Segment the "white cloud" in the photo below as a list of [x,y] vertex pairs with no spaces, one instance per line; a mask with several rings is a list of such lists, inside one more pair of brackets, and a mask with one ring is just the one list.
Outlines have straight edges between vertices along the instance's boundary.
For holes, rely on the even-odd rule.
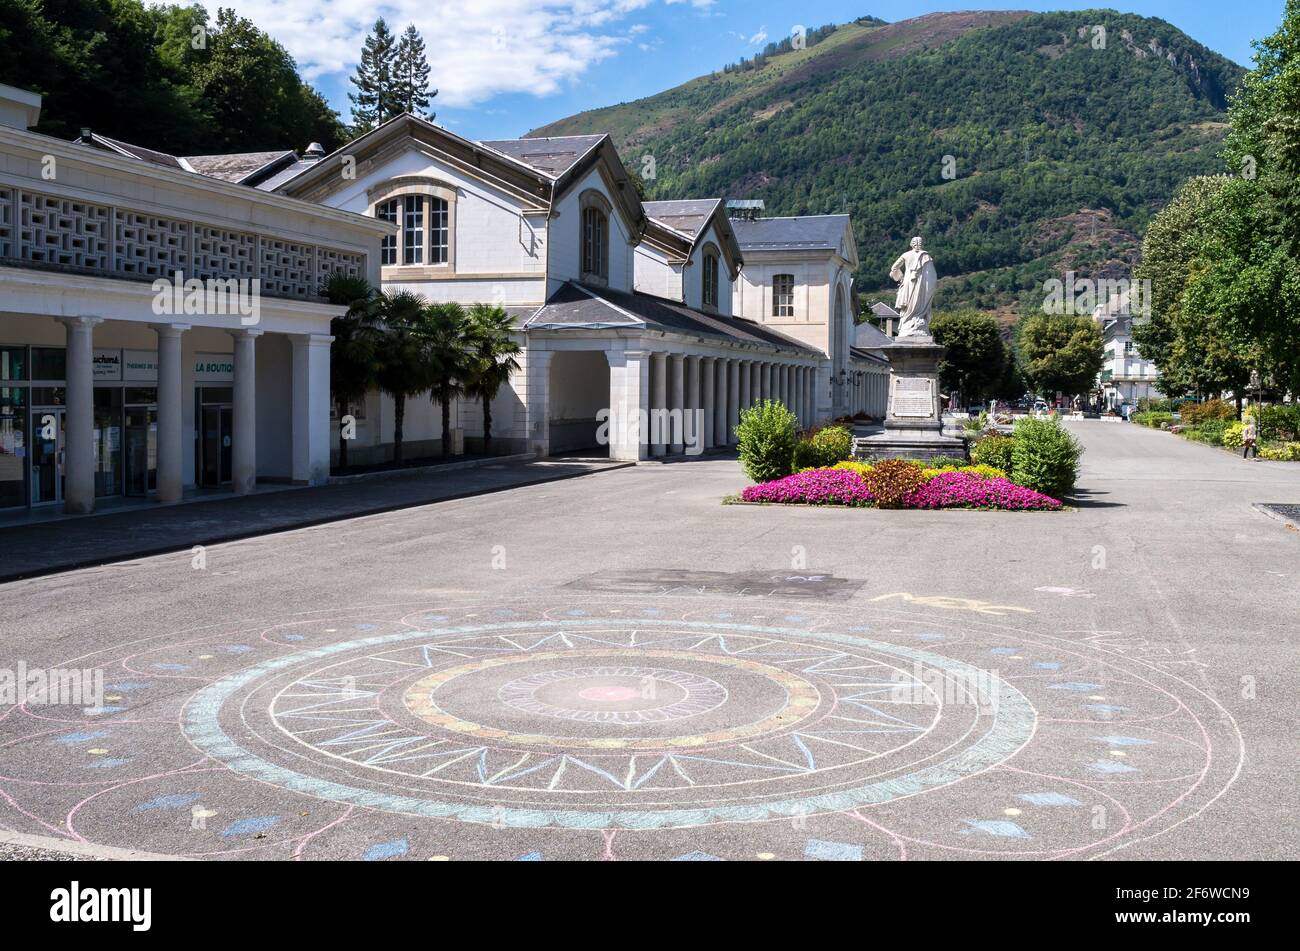
[[425,40],[431,71],[431,86],[439,91],[434,107],[469,107],[503,93],[555,94],[585,73],[593,65],[616,54],[628,37],[617,35],[617,21],[650,4],[653,0],[445,0],[437,5],[420,0],[287,0],[200,0],[213,16],[219,6],[232,6],[291,51],[308,82],[330,75],[350,76],[375,17],[383,16],[395,34],[414,22]]
[[765,26],[761,26],[759,31],[748,38],[748,44],[757,46],[764,44],[768,38],[768,34]]

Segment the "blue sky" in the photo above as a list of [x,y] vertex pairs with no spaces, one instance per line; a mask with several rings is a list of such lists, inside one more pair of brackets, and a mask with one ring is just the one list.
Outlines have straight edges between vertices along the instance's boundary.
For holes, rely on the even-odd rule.
[[[439,96],[435,102],[438,122],[469,138],[512,138],[547,122],[587,109],[648,96],[739,59],[786,35],[797,24],[810,28],[872,14],[893,21],[952,9],[1091,9],[1101,4],[1064,2],[995,4],[969,0],[874,3],[866,0],[640,0],[379,0],[203,0],[211,8],[232,5],[289,48],[303,72],[347,119],[347,81],[373,17],[383,15],[396,30],[414,21],[426,39]],[[1280,22],[1285,0],[1195,0],[1129,0],[1120,10],[1165,19],[1207,46],[1244,65],[1250,65],[1252,40],[1273,32]]]

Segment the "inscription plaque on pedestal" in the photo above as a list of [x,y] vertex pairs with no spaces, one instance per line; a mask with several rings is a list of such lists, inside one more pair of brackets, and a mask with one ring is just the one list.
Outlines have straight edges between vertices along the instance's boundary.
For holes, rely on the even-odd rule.
[[932,418],[934,414],[934,380],[929,377],[909,377],[895,376],[891,415],[902,418]]

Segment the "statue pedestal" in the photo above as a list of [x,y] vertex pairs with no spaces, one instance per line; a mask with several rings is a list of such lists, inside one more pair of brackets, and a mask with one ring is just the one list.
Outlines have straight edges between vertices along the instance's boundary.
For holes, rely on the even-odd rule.
[[945,349],[927,334],[898,338],[892,347],[882,348],[891,365],[888,405],[884,432],[855,438],[854,457],[867,462],[891,458],[902,458],[923,461],[941,456],[967,458],[967,445],[964,439],[943,435],[942,406],[937,367]]

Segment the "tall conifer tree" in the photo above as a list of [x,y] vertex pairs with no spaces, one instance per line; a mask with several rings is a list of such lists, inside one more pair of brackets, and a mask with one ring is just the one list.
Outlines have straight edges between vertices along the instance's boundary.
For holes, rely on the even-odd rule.
[[351,101],[354,132],[360,134],[370,131],[403,110],[396,94],[395,69],[397,56],[396,39],[381,16],[367,37],[355,74],[350,80],[357,92],[348,94]]
[[427,59],[425,45],[421,35],[414,24],[409,24],[397,45],[394,69],[395,93],[401,110],[432,120],[436,114],[427,111],[431,99],[437,95],[437,90],[429,90],[430,69]]

